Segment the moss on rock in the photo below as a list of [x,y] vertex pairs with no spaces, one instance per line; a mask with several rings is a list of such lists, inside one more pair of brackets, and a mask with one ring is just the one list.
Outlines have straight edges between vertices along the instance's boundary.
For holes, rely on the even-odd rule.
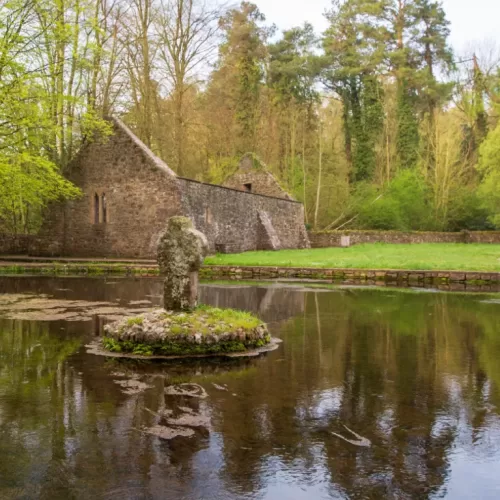
[[271,338],[266,326],[256,317],[249,313],[241,311],[201,306],[190,312],[172,312],[161,309],[151,311],[137,317],[124,319],[105,326],[105,336],[102,341],[103,348],[110,352],[127,353],[138,355],[153,356],[219,354],[242,352],[263,347],[271,342]]

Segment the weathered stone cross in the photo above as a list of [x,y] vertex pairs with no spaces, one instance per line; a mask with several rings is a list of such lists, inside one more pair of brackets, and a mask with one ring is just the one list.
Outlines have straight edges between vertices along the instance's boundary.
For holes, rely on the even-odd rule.
[[157,252],[158,263],[160,268],[160,274],[165,276],[164,287],[164,308],[169,311],[188,311],[196,307],[198,296],[198,272],[208,251],[208,243],[204,234],[194,228],[191,219],[181,216],[175,216],[169,219],[167,229],[160,239]]

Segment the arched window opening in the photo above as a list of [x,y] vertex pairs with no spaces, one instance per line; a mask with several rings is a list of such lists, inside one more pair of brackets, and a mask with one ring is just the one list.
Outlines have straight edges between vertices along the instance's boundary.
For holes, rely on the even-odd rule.
[[107,222],[107,206],[106,195],[103,193],[101,197],[102,205],[102,222],[105,223]]
[[100,216],[99,211],[99,197],[97,193],[96,193],[94,197],[94,223],[97,224],[99,223]]

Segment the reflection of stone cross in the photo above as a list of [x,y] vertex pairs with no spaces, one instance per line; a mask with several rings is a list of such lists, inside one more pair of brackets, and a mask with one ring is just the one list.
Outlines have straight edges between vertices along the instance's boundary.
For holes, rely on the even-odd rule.
[[198,294],[198,272],[208,251],[208,243],[204,234],[194,229],[192,222],[189,218],[181,216],[175,216],[169,219],[167,229],[160,239],[157,254],[161,274],[165,275],[164,290],[164,309],[172,311],[185,311],[196,307]]

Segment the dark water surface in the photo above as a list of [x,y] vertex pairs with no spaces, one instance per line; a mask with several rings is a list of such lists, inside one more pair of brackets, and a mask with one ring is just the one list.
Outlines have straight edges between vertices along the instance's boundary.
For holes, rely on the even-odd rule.
[[[260,314],[269,323],[273,334],[284,340],[278,350],[256,359],[158,364],[113,360],[87,354],[83,345],[101,331],[103,308],[146,307],[136,302],[146,299],[158,305],[162,286],[158,280],[20,278],[0,278],[0,498],[87,499],[238,499],[415,498],[500,499],[500,297],[370,289],[307,290],[287,287],[205,286],[202,291],[204,303],[248,309]],[[194,436],[164,440],[143,431],[161,422],[169,412],[203,415],[205,425],[194,428]],[[186,382],[200,384],[209,396],[203,399],[165,394],[166,387]],[[37,302],[31,301],[27,317],[23,293],[47,294],[41,306],[52,308],[51,318],[38,317]],[[142,390],[126,390],[128,381],[143,382]],[[83,311],[80,316],[65,315],[70,308]],[[100,306],[74,302],[78,301],[102,302]]]

